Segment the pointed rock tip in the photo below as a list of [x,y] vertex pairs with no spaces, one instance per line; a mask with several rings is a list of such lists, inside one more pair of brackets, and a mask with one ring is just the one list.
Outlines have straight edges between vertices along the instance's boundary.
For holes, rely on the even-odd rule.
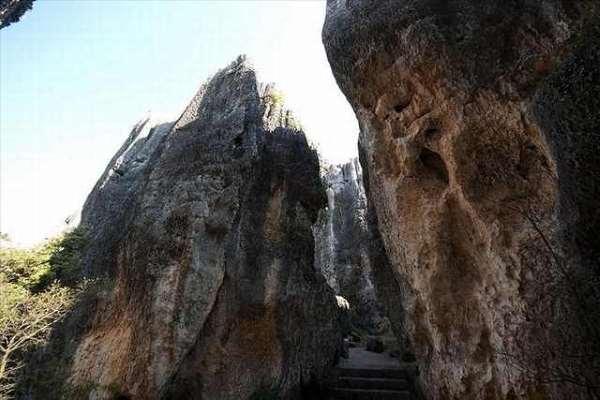
[[135,124],[133,129],[138,130],[145,128],[148,130],[159,125],[173,122],[174,119],[173,116],[170,116],[163,113],[156,113],[149,110],[144,113],[144,114]]

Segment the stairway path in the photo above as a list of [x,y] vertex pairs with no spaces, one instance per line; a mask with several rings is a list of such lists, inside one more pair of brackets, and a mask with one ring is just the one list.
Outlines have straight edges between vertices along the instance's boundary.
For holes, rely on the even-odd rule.
[[388,353],[374,353],[358,347],[349,349],[349,358],[341,359],[334,373],[334,377],[330,390],[332,400],[415,400],[418,398],[414,395],[412,382],[415,368],[412,364],[402,364],[395,358],[390,357]]

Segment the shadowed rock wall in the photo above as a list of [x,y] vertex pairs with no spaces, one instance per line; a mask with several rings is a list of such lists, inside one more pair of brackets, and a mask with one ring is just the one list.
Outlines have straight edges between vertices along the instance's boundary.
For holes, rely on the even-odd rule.
[[86,202],[82,222],[91,233],[92,244],[88,250],[86,270],[90,276],[107,276],[115,283],[111,296],[100,305],[79,345],[73,361],[71,383],[82,386],[93,383],[92,398],[110,398],[120,395],[133,399],[244,399],[259,391],[276,391],[280,398],[300,398],[303,388],[319,379],[334,362],[340,343],[335,295],[314,267],[314,241],[311,228],[327,199],[319,178],[318,158],[288,112],[279,104],[272,87],[259,85],[253,70],[242,57],[204,84],[176,124],[164,124],[148,129],[146,121],[135,127],[128,141],[116,155]]

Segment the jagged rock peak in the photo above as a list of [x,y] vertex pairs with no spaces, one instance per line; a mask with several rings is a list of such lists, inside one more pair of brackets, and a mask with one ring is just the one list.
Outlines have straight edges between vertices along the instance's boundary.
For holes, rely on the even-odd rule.
[[264,107],[263,118],[264,123],[267,130],[273,131],[278,127],[286,128],[301,131],[302,127],[299,121],[297,120],[292,111],[286,108],[284,94],[272,83],[261,85],[260,92]]
[[[212,91],[210,95],[215,96],[216,87],[236,87],[234,91],[228,93],[230,101],[243,101],[252,113],[258,113],[262,116],[263,126],[267,131],[273,131],[279,128],[287,128],[301,131],[301,126],[290,110],[285,107],[284,94],[272,83],[260,83],[257,79],[257,71],[248,57],[241,54],[237,59],[203,84],[198,91],[174,127],[176,130],[197,119],[200,113],[216,110],[209,108],[202,110],[202,101],[208,91]],[[211,104],[203,104],[208,108]]]
[[4,28],[8,26],[12,23],[17,23],[20,19],[27,11],[32,9],[33,4],[34,0],[0,0],[0,29]]
[[335,78],[355,111],[360,125],[359,153],[365,176],[371,218],[386,245],[382,260],[389,259],[387,278],[380,281],[378,292],[384,293],[396,326],[403,328],[414,347],[427,397],[434,399],[583,399],[600,396],[598,285],[600,250],[598,204],[600,193],[599,148],[597,100],[600,95],[600,3],[596,1],[412,0],[329,0],[322,37]]
[[359,160],[356,156],[348,162],[343,164],[333,164],[325,166],[324,171],[324,179],[329,190],[335,192],[342,190],[348,185],[355,194],[355,198],[359,208],[366,209],[366,197],[364,188],[362,168],[360,164]]
[[316,256],[316,265],[332,288],[340,295],[350,302],[350,322],[353,327],[373,333],[381,333],[384,328],[382,307],[377,300],[372,281],[372,270],[369,249],[369,229],[366,218],[367,205],[365,192],[362,180],[362,171],[359,160],[355,158],[346,163],[326,166],[322,178],[326,188],[328,203],[328,207],[322,211],[314,228]]
[[303,386],[323,376],[333,363],[341,342],[336,297],[314,266],[314,240],[311,229],[320,209],[326,205],[326,195],[320,182],[318,155],[310,148],[303,133],[289,126],[289,121],[278,110],[265,113],[274,89],[261,86],[246,58],[241,57],[206,81],[176,122],[154,127],[147,119],[136,125],[125,143],[115,155],[85,204],[82,220],[93,236],[85,255],[86,269],[92,275],[106,275],[113,284],[112,292],[90,316],[82,333],[72,357],[71,382],[76,385],[95,384],[92,395],[103,399],[111,386],[118,386],[124,395],[133,399],[246,399],[265,390],[276,390],[281,398],[297,398]]
[[[88,227],[90,238],[99,244],[90,248],[84,264],[87,275],[103,275],[111,272],[104,266],[113,264],[105,259],[113,253],[108,249],[119,241],[125,231],[117,229],[118,222],[132,217],[132,210],[128,205],[132,203],[144,187],[147,176],[170,143],[175,142],[169,137],[193,132],[205,136],[189,140],[206,149],[209,142],[220,146],[228,142],[234,158],[252,159],[259,156],[260,148],[265,142],[265,133],[277,133],[284,136],[298,134],[297,141],[307,142],[291,112],[285,108],[282,94],[273,85],[258,83],[255,68],[246,56],[242,55],[202,84],[176,122],[165,122],[150,114],[135,124],[125,142],[113,157],[93,190],[88,197],[82,211],[82,223]],[[182,161],[190,158],[189,152],[182,150]],[[115,227],[114,233],[110,227]]]
[[105,275],[112,273],[107,266],[111,265],[108,259],[112,253],[111,249],[115,246],[125,233],[120,228],[131,212],[135,200],[143,186],[146,173],[160,151],[165,138],[173,127],[174,122],[165,122],[160,119],[147,115],[135,124],[125,141],[112,158],[86,200],[81,211],[81,224],[86,227],[89,238],[95,245],[90,247],[83,258],[84,273],[89,276]]

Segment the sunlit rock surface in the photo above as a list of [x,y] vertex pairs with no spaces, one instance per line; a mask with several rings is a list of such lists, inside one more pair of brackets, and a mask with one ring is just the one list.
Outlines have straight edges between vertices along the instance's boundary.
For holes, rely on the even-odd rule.
[[315,229],[316,263],[332,288],[349,302],[352,325],[371,333],[378,332],[385,328],[382,307],[378,304],[372,280],[370,257],[368,245],[369,236],[366,213],[367,209],[366,197],[362,180],[362,170],[357,158],[345,164],[328,166],[325,171],[323,178],[327,193],[328,207],[322,211]]
[[174,122],[159,122],[147,117],[136,124],[125,142],[113,157],[87,199],[81,213],[81,224],[86,227],[89,239],[94,245],[90,247],[85,255],[84,264],[86,274],[92,276],[105,275],[113,273],[111,269],[117,267],[112,259],[117,248],[128,232],[123,228],[129,224],[135,212],[135,204],[139,201],[140,191],[144,189],[146,175],[156,162],[161,153],[165,138],[173,126]]
[[598,261],[600,257],[600,173],[599,68],[599,33],[596,1],[540,1],[328,0],[323,39],[335,77],[361,123],[360,148],[368,195],[390,264],[390,278],[380,286],[390,295],[399,292],[395,307],[417,354],[426,393],[432,399],[586,398],[599,387]]
[[256,393],[276,393],[281,398],[298,398],[304,388],[319,379],[333,364],[340,345],[337,304],[334,293],[314,266],[314,241],[311,228],[320,209],[326,206],[326,195],[320,181],[318,158],[289,112],[282,107],[272,87],[258,84],[253,70],[242,57],[204,84],[177,122],[155,125],[145,121],[136,126],[125,144],[114,157],[85,204],[82,222],[92,236],[85,269],[90,276],[108,276],[115,283],[110,298],[101,304],[78,346],[70,373],[73,385],[94,384],[90,398],[113,398],[115,390],[130,399],[245,399]]

